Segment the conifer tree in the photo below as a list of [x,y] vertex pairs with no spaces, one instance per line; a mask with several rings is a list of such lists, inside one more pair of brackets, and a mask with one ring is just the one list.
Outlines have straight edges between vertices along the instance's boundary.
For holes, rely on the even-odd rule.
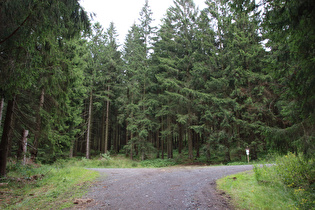
[[[103,29],[101,25],[98,22],[93,25],[93,29],[94,33],[93,33],[90,41],[89,42],[89,46],[90,56],[87,62],[87,66],[85,70],[85,83],[87,90],[88,94],[87,105],[88,103],[87,110],[87,120],[86,118],[87,123],[86,142],[86,158],[90,158],[90,149],[92,141],[93,135],[92,137],[93,122],[92,118],[96,110],[94,112],[94,108],[100,109],[101,106],[104,99],[107,100],[107,95],[104,88],[106,73],[106,69],[105,65],[108,63],[106,58],[107,54],[106,45],[108,38]],[[98,86],[101,85],[101,88]]]
[[139,25],[134,24],[128,34],[126,40],[124,52],[124,60],[126,64],[126,78],[129,84],[126,89],[127,93],[127,102],[125,106],[125,111],[127,118],[127,131],[131,133],[126,147],[130,152],[131,159],[134,156],[134,151],[141,154],[141,159],[144,160],[148,152],[150,152],[153,148],[149,140],[149,133],[153,131],[154,122],[152,122],[150,117],[151,113],[150,104],[154,103],[155,99],[147,97],[149,96],[148,91],[151,87],[149,62],[151,45],[154,29],[151,25],[152,21],[152,13],[147,0],[140,13]]
[[[119,89],[120,84],[121,86],[122,68],[123,64],[121,54],[118,48],[119,46],[117,42],[117,37],[118,35],[116,31],[114,23],[112,22],[107,30],[107,34],[108,40],[106,44],[106,65],[105,63],[106,72],[104,72],[105,80],[105,86],[107,86],[106,113],[105,127],[104,146],[104,153],[108,152],[108,146],[110,146],[109,139],[109,128],[110,102],[114,100],[111,99],[117,98],[117,92]],[[117,109],[117,107],[112,106],[113,108]]]
[[[0,25],[1,29],[0,41],[1,63],[1,69],[7,69],[0,72],[1,83],[0,87],[1,93],[7,100],[7,117],[12,116],[11,112],[14,108],[16,96],[21,92],[35,86],[43,71],[47,73],[50,71],[57,74],[58,70],[64,68],[57,68],[47,60],[42,52],[50,53],[50,48],[58,50],[58,47],[62,47],[64,40],[75,37],[90,26],[86,13],[75,0],[65,2],[63,1],[51,2],[45,1],[37,2],[31,0],[25,1],[13,0],[15,1],[6,1],[1,3],[1,19],[3,20]],[[4,123],[4,129],[1,141],[1,149],[0,164],[1,176],[5,175],[6,160],[11,139],[8,134],[12,132],[11,119],[7,118]],[[61,64],[59,61],[55,63]]]
[[[283,123],[270,129],[268,137],[270,144],[277,150],[284,153],[289,149],[293,151],[297,150],[304,153],[309,157],[314,154],[314,135],[315,137],[314,122],[315,87],[314,50],[314,12],[315,4],[313,0],[297,1],[281,1],[283,0],[271,1],[267,0],[263,1],[264,11],[264,19],[263,23],[264,33],[264,38],[268,40],[267,45],[270,50],[267,69],[277,81],[277,85],[274,90],[279,96],[279,100],[274,104],[279,107],[280,113],[279,117],[285,119]],[[288,145],[283,149],[282,145]]]
[[186,127],[180,131],[186,131],[188,144],[189,158],[193,158],[193,131],[192,127],[196,120],[193,108],[194,92],[191,81],[192,76],[191,72],[193,65],[193,55],[196,49],[194,43],[196,27],[196,23],[195,23],[198,12],[194,5],[193,1],[186,0],[178,1],[174,1],[175,6],[169,8],[158,35],[159,37],[154,49],[155,53],[154,61],[156,62],[157,68],[156,72],[155,72],[157,80],[160,86],[161,98],[162,105],[160,111],[156,116],[164,118],[162,136],[166,139],[168,152],[168,158],[172,158],[172,145],[173,139],[176,135],[176,126],[173,126],[174,122],[178,122],[178,127],[184,126]]

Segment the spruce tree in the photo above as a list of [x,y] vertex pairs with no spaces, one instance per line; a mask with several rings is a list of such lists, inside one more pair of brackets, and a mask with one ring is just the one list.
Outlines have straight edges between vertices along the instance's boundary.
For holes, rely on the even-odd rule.
[[[58,50],[62,47],[65,40],[75,37],[89,27],[89,22],[86,14],[77,1],[58,2],[51,2],[45,1],[39,2],[14,0],[16,1],[6,1],[1,3],[1,19],[4,20],[1,24],[0,46],[1,56],[1,69],[7,69],[0,72],[1,84],[0,86],[1,94],[6,98],[7,104],[12,107],[7,106],[8,117],[11,116],[11,111],[14,107],[16,97],[25,90],[33,88],[37,83],[42,73],[53,73],[52,79],[57,78],[58,70],[63,70],[60,60],[52,63],[51,60],[47,59],[49,53],[55,54],[50,49]],[[6,160],[11,139],[9,134],[13,128],[11,125],[12,119],[7,118],[4,123],[4,129],[1,141],[1,151],[0,162],[1,176],[5,175]],[[67,86],[61,85],[62,87],[64,88]]]
[[152,115],[150,106],[155,99],[150,97],[149,92],[151,88],[150,70],[149,66],[150,58],[150,51],[154,29],[151,25],[152,21],[152,13],[147,0],[140,13],[139,24],[134,24],[128,34],[126,40],[124,51],[124,60],[126,64],[126,80],[129,84],[126,88],[127,95],[124,111],[127,118],[126,126],[127,132],[128,143],[126,147],[130,152],[131,159],[135,152],[140,154],[143,161],[153,148],[153,147],[149,139],[149,134],[153,132],[154,124],[151,117]]
[[[194,104],[194,88],[191,83],[192,79],[191,73],[193,66],[193,55],[196,50],[196,46],[194,44],[196,29],[196,23],[195,23],[198,12],[193,2],[187,0],[179,1],[174,1],[175,6],[169,8],[157,37],[159,37],[154,49],[154,61],[157,66],[155,74],[160,87],[161,97],[160,101],[162,102],[160,111],[157,115],[157,117],[162,117],[162,137],[166,139],[168,155],[168,159],[172,157],[172,143],[177,133],[176,128],[183,127],[185,128],[180,130],[187,133],[187,138],[189,157],[191,160],[193,157],[193,126],[196,120],[193,108]],[[174,125],[176,121],[177,126]],[[184,135],[180,134],[182,138]]]
[[[280,1],[282,0],[272,1],[267,0],[263,2],[264,10],[264,20],[263,24],[264,34],[264,38],[268,41],[266,45],[270,51],[268,58],[268,65],[265,69],[271,73],[276,81],[275,91],[279,96],[279,100],[275,103],[280,112],[279,118],[285,119],[282,124],[272,128],[269,131],[268,139],[273,148],[284,153],[289,149],[293,151],[297,150],[304,153],[309,157],[314,154],[314,139],[315,134],[314,129],[314,108],[315,100],[314,51],[314,11],[315,5],[314,1],[309,0],[301,1]],[[281,144],[287,144],[288,147],[283,149]]]

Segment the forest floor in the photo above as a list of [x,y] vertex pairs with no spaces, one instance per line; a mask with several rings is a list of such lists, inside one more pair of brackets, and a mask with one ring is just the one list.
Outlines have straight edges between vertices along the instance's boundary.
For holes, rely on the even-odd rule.
[[242,166],[209,166],[205,167],[195,166],[189,166],[161,168],[156,169],[150,168],[145,168],[121,169],[117,168],[109,169],[91,169],[98,171],[101,176],[94,184],[83,198],[79,199],[74,209],[147,209],[216,209],[233,209],[228,198],[224,192],[219,192],[216,188],[216,180],[225,176],[252,169],[252,165],[246,165]]

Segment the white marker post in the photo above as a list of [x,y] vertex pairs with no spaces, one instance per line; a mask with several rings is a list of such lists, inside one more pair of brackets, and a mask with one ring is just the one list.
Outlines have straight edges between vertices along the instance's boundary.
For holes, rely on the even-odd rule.
[[249,153],[250,151],[248,147],[246,149],[246,153],[248,162],[249,164]]

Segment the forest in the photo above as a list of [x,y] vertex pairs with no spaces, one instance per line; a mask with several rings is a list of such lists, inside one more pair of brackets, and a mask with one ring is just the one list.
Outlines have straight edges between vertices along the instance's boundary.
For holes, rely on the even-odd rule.
[[249,147],[251,161],[272,153],[285,154],[289,152],[302,153],[308,157],[314,157],[315,143],[315,1],[311,0],[206,0],[207,8],[200,11],[191,0],[174,0],[174,5],[167,10],[160,26],[154,27],[149,1],[145,1],[137,22],[131,26],[123,44],[119,45],[117,41],[118,36],[114,22],[105,28],[99,23],[92,24],[92,18],[80,5],[79,0],[2,0],[0,4],[0,104],[0,176],[5,176],[7,163],[10,159],[21,160],[25,154],[32,162],[51,163],[61,158],[74,157],[84,157],[88,159],[103,154],[124,154],[132,159],[144,160],[149,158],[203,160],[209,163],[245,161],[245,148]]

